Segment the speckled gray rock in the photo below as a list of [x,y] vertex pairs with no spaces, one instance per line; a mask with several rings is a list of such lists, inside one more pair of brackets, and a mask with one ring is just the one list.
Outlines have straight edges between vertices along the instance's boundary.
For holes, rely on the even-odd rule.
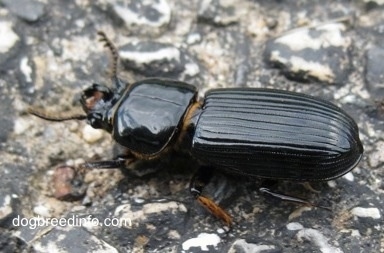
[[337,84],[342,84],[347,78],[351,70],[351,64],[350,53],[352,42],[350,38],[345,35],[346,25],[342,23],[328,23],[319,26],[307,28],[301,28],[288,32],[283,35],[269,41],[266,46],[265,55],[266,61],[272,65],[281,68],[283,73],[288,77],[304,81],[316,80],[324,83]]
[[372,146],[372,152],[370,156],[368,157],[368,161],[371,167],[374,168],[382,168],[382,167],[384,164],[384,151],[383,153],[384,147],[384,142],[380,140]]
[[[154,200],[150,202],[136,198],[131,200],[129,204],[124,204],[116,206],[93,207],[85,213],[81,210],[76,212],[69,213],[66,217],[62,217],[62,221],[40,217],[42,221],[30,222],[28,226],[20,227],[20,231],[16,236],[21,240],[32,245],[38,252],[50,252],[54,249],[61,250],[60,252],[87,252],[99,250],[103,252],[131,252],[139,250],[152,251],[156,251],[156,249],[173,249],[177,247],[174,245],[180,238],[180,232],[184,227],[187,216],[187,210],[184,204],[175,201],[159,200]],[[165,235],[168,240],[163,240]]]
[[240,1],[226,0],[199,0],[198,18],[199,22],[205,22],[211,24],[222,26],[223,25],[227,25],[238,22],[240,15],[241,9],[237,8]]
[[384,66],[382,62],[384,58],[384,48],[380,47],[373,47],[368,49],[366,53],[366,58],[367,62],[365,70],[365,77],[367,88],[370,93],[374,98],[378,99],[382,99],[384,96]]
[[16,237],[10,232],[1,231],[0,236],[0,240],[1,250],[4,252],[29,252],[31,251],[31,247],[29,245],[18,238]]
[[370,10],[375,8],[384,6],[384,1],[382,0],[360,0],[365,3],[367,11],[368,10]]
[[13,218],[17,212],[16,213],[15,206],[15,198],[11,197],[17,195],[2,195],[0,198],[0,224],[3,226],[7,226],[5,225],[7,222],[9,223],[10,218]]
[[1,193],[0,202],[0,226],[5,227],[12,226],[12,219],[18,216],[24,216],[21,212],[22,208],[24,204],[28,204],[28,199],[24,198],[28,188],[28,182],[25,181],[24,178],[31,174],[32,171],[26,166],[18,166],[14,164],[8,163],[3,163],[0,167],[3,174],[0,178],[0,189]]
[[19,36],[14,30],[12,26],[13,26],[11,22],[4,21],[0,21],[0,35],[2,39],[1,38],[0,47],[0,67],[1,69],[5,69],[9,66],[9,62],[11,62],[13,57],[17,54],[18,49],[20,45],[21,40]]
[[157,0],[143,1],[137,0],[121,1],[117,0],[109,2],[112,13],[112,18],[118,17],[118,20],[122,21],[128,32],[133,33],[131,32],[146,34],[157,34],[168,26],[171,20],[172,15],[172,11],[167,1],[165,0]]
[[119,49],[121,60],[126,69],[135,71],[147,77],[157,77],[159,76],[169,78],[178,78],[183,79],[196,76],[199,72],[199,67],[186,52],[170,44],[161,43],[149,41],[144,41],[136,43],[132,43],[124,45]]
[[[367,53],[375,46],[381,47],[383,24],[381,7],[367,11],[366,5],[348,1],[317,0],[291,1],[201,1],[129,1],[125,7],[122,1],[53,1],[43,1],[46,13],[35,22],[27,22],[15,14],[4,3],[0,8],[0,32],[9,39],[0,41],[0,97],[0,245],[10,252],[46,252],[50,249],[59,249],[64,252],[97,250],[115,252],[223,252],[384,252],[383,241],[384,190],[383,121],[373,112],[375,91],[368,90],[367,73],[373,73],[377,65],[368,63]],[[332,208],[332,212],[319,208],[301,206],[265,197],[259,193],[260,179],[221,174],[219,169],[203,193],[218,203],[232,216],[234,223],[230,230],[198,204],[189,193],[188,185],[198,164],[187,155],[170,152],[166,157],[139,163],[122,170],[87,170],[79,183],[72,179],[72,172],[65,170],[56,175],[55,171],[59,166],[75,167],[85,161],[108,160],[115,156],[114,146],[109,134],[87,136],[86,121],[46,122],[25,113],[29,105],[44,108],[54,113],[80,111],[81,107],[78,101],[82,90],[94,83],[112,85],[108,71],[111,62],[102,44],[98,43],[96,33],[103,29],[121,51],[123,65],[119,69],[119,76],[130,83],[148,76],[158,75],[186,80],[200,89],[200,96],[209,89],[221,87],[263,87],[296,91],[324,98],[340,106],[356,120],[365,150],[364,158],[352,172],[334,181],[311,184],[318,193],[309,191],[296,182],[279,182],[276,191],[307,199],[314,203]],[[55,226],[32,228],[11,223],[18,217],[28,219],[43,217],[69,220],[73,216],[96,218],[103,222],[106,218],[131,219],[131,225],[103,226]],[[144,23],[125,22],[112,8],[116,4],[135,12],[134,17],[153,17],[159,27]],[[292,58],[283,58],[282,70],[270,67],[263,58],[272,43]],[[313,61],[332,70],[332,75],[314,75],[308,68],[314,64],[307,64],[295,71],[293,59],[301,58],[306,63]],[[283,51],[289,48],[276,42],[279,38],[290,39],[294,35],[300,36],[298,42],[310,42],[310,47],[302,51]],[[75,187],[84,185],[88,188],[76,200],[58,199]],[[350,27],[346,22],[335,22],[339,17],[355,12],[355,25]],[[157,6],[168,6],[169,11],[156,10]],[[319,83],[339,83],[343,85],[323,85]],[[307,83],[293,81],[292,76]],[[125,45],[130,46],[124,55]],[[343,43],[334,43],[334,38]]]
[[58,227],[54,227],[42,237],[36,236],[31,243],[35,252],[43,253],[48,252],[69,252],[67,253],[76,252],[98,252],[115,253],[119,252],[116,248],[102,240],[98,238],[91,233],[81,227],[74,227],[70,226],[66,227]]
[[29,22],[35,22],[42,18],[45,14],[45,5],[43,2],[34,0],[2,0],[2,3],[13,13],[22,19]]
[[266,253],[281,252],[281,249],[275,245],[271,242],[248,242],[247,240],[243,239],[237,239],[239,240],[235,241],[229,250],[228,253],[229,253],[252,252],[257,253],[261,252]]

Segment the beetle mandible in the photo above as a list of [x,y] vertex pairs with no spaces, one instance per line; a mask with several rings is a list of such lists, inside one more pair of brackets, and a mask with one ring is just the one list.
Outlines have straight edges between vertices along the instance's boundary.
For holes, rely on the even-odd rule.
[[[201,166],[191,180],[190,191],[199,203],[228,225],[232,222],[231,217],[211,200],[202,194],[203,187],[208,183],[213,168],[229,173],[251,177],[301,181],[323,181],[338,178],[353,169],[362,158],[363,150],[357,125],[347,113],[330,102],[304,94],[272,89],[254,88],[237,88],[215,89],[207,92],[203,100],[198,99],[196,87],[184,82],[154,78],[140,81],[127,85],[117,77],[118,51],[103,32],[99,32],[101,39],[110,50],[114,58],[112,71],[113,89],[96,83],[84,90],[80,100],[85,114],[65,116],[52,116],[35,109],[30,109],[29,112],[41,118],[53,121],[61,121],[73,119],[86,120],[92,127],[105,130],[111,134],[114,140],[124,148],[124,153],[112,160],[85,163],[83,167],[94,168],[118,168],[137,160],[145,160],[160,157],[173,148],[188,150],[192,158],[197,160]],[[311,204],[301,199],[274,193],[263,187],[262,191],[276,197],[306,204]]]

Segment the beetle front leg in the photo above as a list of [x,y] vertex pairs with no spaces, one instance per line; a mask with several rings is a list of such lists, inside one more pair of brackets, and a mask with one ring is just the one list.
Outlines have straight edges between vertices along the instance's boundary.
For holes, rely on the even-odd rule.
[[120,168],[124,166],[127,166],[135,161],[136,159],[132,154],[128,153],[129,154],[119,155],[114,158],[115,159],[109,160],[104,160],[92,162],[86,162],[80,165],[81,170],[82,169],[115,169]]
[[103,161],[90,162],[86,162],[80,165],[81,168],[88,169],[116,169],[121,167],[125,164],[125,160],[101,160]]
[[198,203],[215,216],[220,219],[229,227],[230,227],[232,223],[232,219],[230,215],[223,209],[219,206],[211,199],[202,195],[201,194],[203,189],[209,182],[212,176],[212,167],[203,166],[198,169],[195,175],[191,178],[189,189],[190,187],[190,193],[194,196]]

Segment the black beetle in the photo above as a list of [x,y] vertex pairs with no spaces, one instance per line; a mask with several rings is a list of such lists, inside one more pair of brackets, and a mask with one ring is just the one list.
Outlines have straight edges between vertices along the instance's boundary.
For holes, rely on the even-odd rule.
[[[104,129],[112,134],[114,140],[125,148],[125,152],[112,160],[87,163],[83,167],[115,168],[124,166],[137,159],[146,160],[158,157],[166,153],[169,149],[176,148],[188,150],[193,158],[198,160],[201,167],[191,181],[190,191],[203,206],[230,225],[231,217],[209,199],[200,195],[204,186],[208,182],[213,167],[232,174],[271,179],[306,181],[323,181],[338,178],[353,169],[362,157],[363,147],[359,138],[358,128],[354,120],[338,107],[327,101],[303,94],[273,89],[244,88],[218,89],[207,91],[204,100],[198,101],[196,87],[179,81],[159,79],[148,79],[127,85],[118,78],[116,73],[118,57],[117,50],[104,33],[99,32],[101,39],[111,51],[114,59],[112,75],[115,87],[111,89],[98,83],[83,91],[81,103],[86,114],[54,117],[34,109],[30,109],[30,113],[47,120],[60,121],[71,119],[86,119],[92,127]],[[303,200],[271,192],[263,187],[262,191],[276,197],[309,204]]]

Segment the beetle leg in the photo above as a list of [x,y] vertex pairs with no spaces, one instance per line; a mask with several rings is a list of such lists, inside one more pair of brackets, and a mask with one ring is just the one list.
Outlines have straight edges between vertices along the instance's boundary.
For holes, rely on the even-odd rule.
[[301,184],[303,185],[303,187],[308,190],[314,193],[320,193],[320,191],[313,188],[309,182],[305,182]]
[[101,161],[91,162],[86,162],[80,165],[81,168],[90,169],[114,169],[122,167],[125,163],[125,160],[105,160]]
[[115,155],[114,155],[113,159],[109,160],[105,160],[90,162],[86,162],[82,164],[79,165],[80,169],[118,169],[124,167],[126,167],[132,163],[136,161],[136,157],[128,150],[120,146],[113,147],[118,149],[113,151]]
[[200,167],[196,174],[192,178],[190,182],[190,192],[195,198],[199,204],[212,214],[223,221],[229,228],[232,223],[232,219],[230,215],[223,209],[219,206],[211,199],[202,195],[201,194],[204,186],[208,184],[212,175],[212,168],[204,166]]
[[111,160],[106,160],[91,162],[86,162],[80,165],[80,168],[85,169],[115,169],[120,168],[124,166],[128,166],[130,164],[136,160],[133,156],[134,155],[127,154],[129,155],[125,155],[117,156],[115,159]]
[[263,187],[262,187],[258,189],[260,190],[259,191],[270,196],[286,201],[302,204],[304,205],[316,207],[324,209],[331,211],[332,210],[328,207],[317,205],[310,202],[306,200],[299,198],[274,192],[267,188]]

